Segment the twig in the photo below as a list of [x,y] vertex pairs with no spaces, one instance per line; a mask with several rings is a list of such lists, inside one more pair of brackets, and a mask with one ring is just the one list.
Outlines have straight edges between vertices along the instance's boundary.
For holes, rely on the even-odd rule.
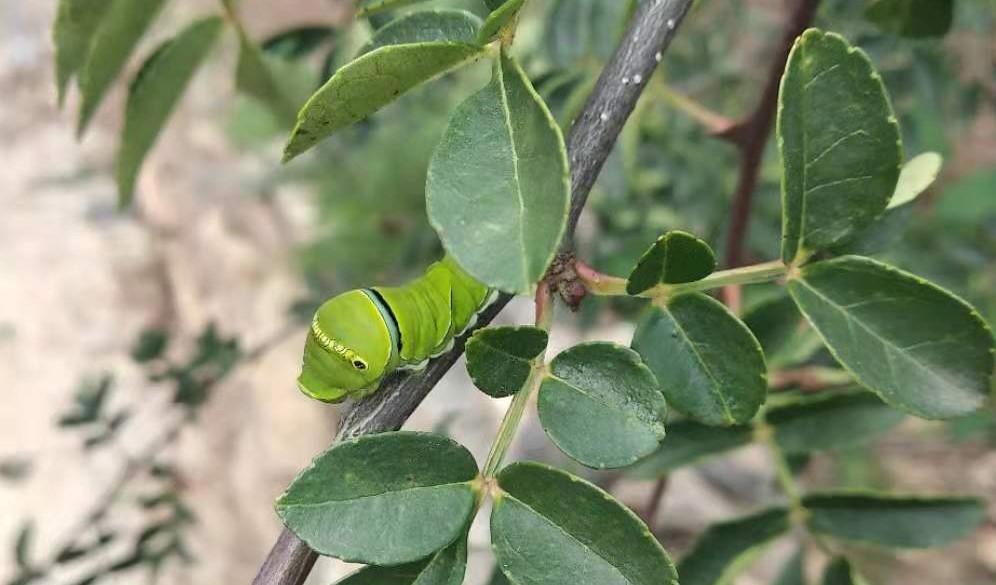
[[647,504],[644,514],[644,521],[650,529],[652,533],[656,534],[659,530],[656,520],[666,492],[669,484],[668,477],[666,476],[659,479],[655,485]]
[[740,169],[731,211],[731,216],[724,256],[726,267],[736,267],[744,264],[744,250],[747,230],[751,213],[752,202],[758,180],[762,160],[777,109],[777,100],[781,77],[795,39],[811,24],[821,0],[786,0],[787,5],[796,5],[787,22],[778,55],[772,63],[757,107],[746,119],[728,129],[722,136],[736,144],[740,151]]
[[[644,0],[637,9],[630,26],[615,54],[604,69],[567,140],[572,179],[572,200],[568,225],[561,247],[572,248],[574,231],[592,185],[656,65],[691,5],[693,0]],[[365,434],[398,429],[463,352],[466,335],[458,340],[453,350],[431,362],[422,374],[399,374],[386,381],[378,392],[352,406],[342,419],[336,440]],[[318,556],[286,528],[268,555],[254,581],[253,585],[300,585],[307,577]],[[488,324],[511,298],[504,294],[478,317],[478,327]]]

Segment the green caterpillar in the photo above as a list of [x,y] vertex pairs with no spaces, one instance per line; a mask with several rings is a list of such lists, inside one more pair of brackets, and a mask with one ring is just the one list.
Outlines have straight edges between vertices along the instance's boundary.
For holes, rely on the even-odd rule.
[[419,370],[432,358],[452,348],[453,339],[475,323],[476,316],[491,300],[492,290],[473,279],[448,256],[428,267],[425,275],[402,287],[379,287],[349,291],[327,300],[316,312],[306,341],[301,374],[298,379],[299,389],[308,396],[326,402],[338,402],[348,398],[361,398],[376,391],[384,377],[400,368]]

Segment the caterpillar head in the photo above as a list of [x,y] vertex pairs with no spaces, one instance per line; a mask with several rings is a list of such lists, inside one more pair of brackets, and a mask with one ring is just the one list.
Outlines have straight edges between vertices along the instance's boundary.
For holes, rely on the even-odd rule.
[[338,402],[350,397],[364,396],[364,391],[375,387],[389,367],[393,350],[389,328],[373,300],[361,290],[354,290],[329,299],[316,312],[306,341],[301,374],[298,380],[299,389],[310,397],[327,402]]

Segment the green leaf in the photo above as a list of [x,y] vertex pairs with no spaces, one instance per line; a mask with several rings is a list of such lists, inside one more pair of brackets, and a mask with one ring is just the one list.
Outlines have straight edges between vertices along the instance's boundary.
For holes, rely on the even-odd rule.
[[845,558],[840,557],[831,561],[826,568],[823,577],[822,585],[867,585],[867,581],[857,572]]
[[100,22],[91,40],[89,50],[79,78],[82,100],[79,115],[78,134],[82,135],[100,104],[108,88],[121,72],[135,47],[158,13],[167,0],[111,0],[112,4]]
[[368,44],[361,50],[361,54],[369,52],[384,46],[420,43],[453,41],[474,44],[478,28],[482,21],[474,14],[460,10],[428,10],[415,12],[401,17],[378,29]]
[[240,46],[236,71],[236,88],[240,91],[258,101],[266,107],[278,122],[289,127],[294,126],[297,116],[297,108],[287,92],[281,87],[274,74],[273,68],[267,58],[253,42],[243,35],[239,35]]
[[587,60],[607,61],[611,56],[620,37],[624,31],[635,4],[632,0],[558,0],[553,3],[545,30],[545,45],[553,63],[561,69],[570,69],[575,68]]
[[67,87],[70,80],[83,67],[89,51],[92,39],[111,2],[110,0],[60,0],[53,30],[53,39],[55,47],[55,66],[59,106],[63,104]]
[[356,15],[357,18],[363,18],[419,3],[425,2],[428,0],[360,0],[357,6]]
[[894,192],[889,202],[888,209],[894,209],[912,202],[935,182],[943,166],[943,158],[940,154],[933,152],[927,152],[914,157],[903,166]]
[[743,320],[761,345],[769,369],[773,371],[784,369],[808,361],[823,345],[821,339],[808,325],[793,300],[784,288],[779,286],[777,294],[769,296],[745,309]]
[[467,538],[465,533],[452,544],[427,559],[405,565],[389,567],[367,566],[335,583],[337,585],[461,585],[464,579],[467,557]]
[[277,502],[277,510],[287,527],[317,552],[349,561],[381,565],[397,565],[421,559],[449,545],[462,533],[474,509],[477,471],[473,457],[465,448],[447,438],[423,433],[393,432],[366,436],[338,444],[315,459],[311,466],[299,475]]
[[673,231],[661,236],[643,255],[629,277],[626,290],[629,295],[636,295],[650,289],[660,283],[675,284],[694,282],[709,276],[715,269],[717,264],[715,254],[707,243],[691,234],[680,231]]
[[543,380],[539,393],[537,407],[541,424],[552,441],[568,456],[589,467],[603,469],[628,465],[655,451],[664,435],[667,412],[665,401],[654,376],[633,350],[611,343],[593,342],[575,346],[559,354],[550,364],[550,374]]
[[566,150],[560,130],[518,63],[503,51],[495,65],[492,82],[457,108],[430,163],[426,188],[428,215],[445,248],[469,274],[491,287],[514,293],[531,294],[554,257],[566,224],[570,193]]
[[864,544],[895,548],[927,548],[944,546],[971,534],[985,518],[984,502],[974,498],[901,496],[894,495],[842,493],[838,494],[815,494],[804,497],[802,502],[808,513],[808,526],[814,532],[839,539]]
[[34,520],[27,520],[22,525],[17,535],[15,542],[14,553],[15,561],[19,569],[26,571],[30,571],[30,550],[34,533]]
[[117,163],[117,177],[119,193],[119,207],[126,207],[131,201],[137,176],[145,157],[153,145],[196,70],[206,57],[220,32],[223,22],[220,17],[211,17],[192,24],[173,39],[162,44],[146,61],[130,86],[125,116],[125,123]]
[[765,415],[765,421],[774,428],[774,438],[784,452],[794,454],[840,450],[858,446],[890,431],[904,421],[905,414],[890,408],[874,395],[867,392],[850,390],[839,392],[826,392],[816,396],[800,396],[794,403],[768,409]]
[[806,585],[804,562],[805,558],[804,555],[805,549],[800,547],[798,551],[792,556],[782,569],[773,585]]
[[950,28],[953,20],[953,0],[876,0],[865,10],[865,17],[885,32],[911,38],[934,37],[944,36]]
[[327,26],[302,26],[286,30],[271,36],[262,42],[261,47],[264,53],[285,59],[293,60],[302,58],[313,52],[324,43],[334,38],[337,29]]
[[765,399],[767,391],[766,370],[763,353],[760,346],[747,327],[715,299],[698,293],[676,295],[667,301],[666,307],[652,307],[637,328],[632,345],[654,373],[670,405],[695,420],[710,425],[729,425],[743,423],[751,419]]
[[991,332],[976,312],[963,301],[940,288],[914,276],[870,259],[854,256],[847,256],[805,266],[789,282],[789,289],[800,308],[820,334],[839,362],[863,385],[880,395],[887,403],[924,418],[950,418],[969,413],[980,407],[990,392],[994,350]]
[[503,5],[507,0],[484,0],[485,5],[492,11],[497,9]]
[[500,567],[496,565],[488,582],[487,585],[510,585],[508,579]]
[[299,112],[296,125],[285,148],[284,162],[289,161],[337,131],[367,117],[416,86],[480,58],[486,51],[481,47],[461,42],[441,41],[435,42],[386,46],[366,54],[340,68],[308,101]]
[[813,253],[839,244],[875,221],[884,211],[895,189],[903,157],[898,125],[880,77],[865,54],[835,34],[809,28],[794,44],[782,82],[779,100],[778,140],[783,166],[783,239],[782,258],[787,263],[798,262]]
[[515,18],[525,2],[525,0],[507,0],[489,14],[478,32],[477,38],[479,44],[487,44],[497,39],[503,28],[507,25]]
[[710,526],[696,542],[693,548],[677,565],[682,585],[717,585],[728,582],[740,572],[773,540],[789,530],[789,515],[786,509],[771,509],[743,518]]
[[663,477],[677,469],[710,457],[715,456],[748,444],[753,440],[753,429],[746,425],[716,428],[692,421],[684,420],[667,425],[667,434],[657,451],[641,460],[626,470],[626,474],[640,479],[655,479]]
[[548,333],[541,328],[525,327],[512,327],[490,328],[478,330],[466,343],[467,369],[476,387],[489,395],[497,398],[510,396],[516,393],[526,384],[536,365],[536,359],[542,355],[548,343]]
[[168,347],[170,339],[167,331],[163,329],[150,328],[142,331],[139,337],[132,348],[131,352],[131,356],[133,360],[139,363],[146,363],[162,357]]
[[945,188],[939,203],[936,208],[936,216],[944,222],[949,222],[955,224],[964,224],[975,227],[984,221],[990,221],[996,217],[996,197],[992,197],[992,185],[996,183],[996,168],[977,171],[964,177]]
[[497,478],[500,491],[496,497],[491,518],[492,546],[500,567],[515,585],[677,585],[678,581],[673,565],[667,554],[638,517],[607,493],[579,478],[562,471],[533,462],[520,462],[505,468]]

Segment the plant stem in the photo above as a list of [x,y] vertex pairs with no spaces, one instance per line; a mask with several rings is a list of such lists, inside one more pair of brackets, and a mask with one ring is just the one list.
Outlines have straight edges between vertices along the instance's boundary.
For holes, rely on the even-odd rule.
[[[635,296],[657,300],[668,298],[681,293],[704,291],[734,285],[742,285],[773,281],[787,274],[787,267],[780,261],[772,261],[759,264],[720,271],[696,282],[677,284],[660,284]],[[598,272],[588,265],[579,260],[576,264],[576,272],[590,293],[601,296],[626,296],[626,279],[606,275]]]
[[525,384],[515,395],[499,427],[497,435],[485,463],[482,474],[486,478],[492,478],[500,468],[507,452],[510,447],[534,389],[538,387],[542,377],[535,369]]
[[662,82],[656,92],[662,100],[672,107],[682,112],[701,125],[710,134],[722,137],[735,125],[734,121],[722,115],[711,110],[703,104],[688,96],[672,89]]

